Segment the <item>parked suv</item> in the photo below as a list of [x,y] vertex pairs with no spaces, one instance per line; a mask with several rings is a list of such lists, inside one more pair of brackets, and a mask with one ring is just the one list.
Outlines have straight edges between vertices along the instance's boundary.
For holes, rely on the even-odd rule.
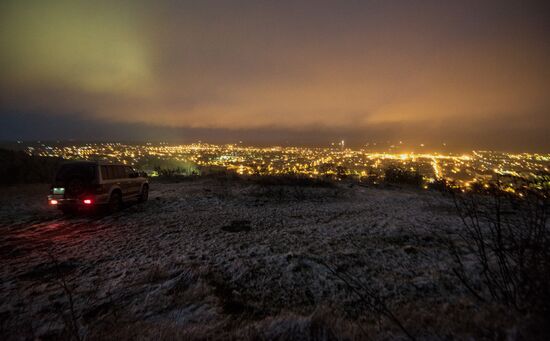
[[57,172],[48,197],[49,203],[59,208],[65,213],[73,212],[81,208],[87,208],[105,205],[111,212],[119,210],[123,201],[135,199],[145,202],[148,198],[149,183],[146,174],[135,171],[132,167],[124,165],[96,162],[80,161],[66,163],[61,166]]

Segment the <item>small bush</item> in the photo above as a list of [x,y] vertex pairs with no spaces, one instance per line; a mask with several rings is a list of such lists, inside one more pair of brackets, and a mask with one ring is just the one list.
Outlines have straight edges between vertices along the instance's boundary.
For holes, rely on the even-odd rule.
[[164,177],[188,176],[195,176],[199,174],[199,172],[195,169],[181,167],[165,168],[158,166],[155,169],[159,176]]
[[445,179],[439,179],[434,181],[427,184],[428,189],[429,189],[441,192],[447,192],[452,190],[454,185],[455,184]]
[[258,185],[263,186],[281,186],[304,187],[333,187],[335,183],[327,179],[304,177],[306,176],[292,175],[281,175],[279,176],[253,176],[249,178],[252,182]]
[[34,156],[29,155],[21,151],[16,151],[0,149],[0,184],[5,185],[27,183],[50,183],[53,179],[57,169],[64,160],[61,158]]
[[390,166],[384,170],[384,178],[385,182],[389,183],[407,185],[418,187],[422,186],[423,180],[422,175],[417,171],[413,171],[396,166]]

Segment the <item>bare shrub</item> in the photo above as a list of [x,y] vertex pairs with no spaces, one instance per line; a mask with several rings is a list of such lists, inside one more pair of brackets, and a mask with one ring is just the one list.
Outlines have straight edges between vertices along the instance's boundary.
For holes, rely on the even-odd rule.
[[393,324],[409,339],[413,340],[416,339],[400,320],[394,312],[389,308],[384,299],[379,293],[379,292],[362,283],[360,279],[330,265],[321,259],[316,259],[317,262],[324,267],[339,280],[344,283],[346,289],[358,298],[363,308],[366,312],[375,314],[386,318]]
[[77,269],[79,262],[72,260],[60,261],[52,251],[48,250],[44,256],[50,260],[26,275],[28,279],[37,281],[41,283],[51,283],[61,291],[60,300],[56,294],[49,297],[52,311],[61,324],[62,330],[48,329],[45,334],[36,336],[32,321],[28,321],[31,334],[35,337],[68,340],[80,340],[87,339],[106,325],[115,325],[119,323],[118,309],[110,292],[105,298],[99,298],[96,294],[102,281],[98,280],[96,286],[83,290],[77,290],[79,277]]
[[56,301],[53,306],[57,314],[63,323],[64,327],[64,334],[67,339],[81,340],[83,338],[80,332],[81,326],[79,320],[80,316],[77,314],[75,306],[75,287],[70,283],[74,281],[66,275],[70,271],[67,271],[54,255],[52,252],[47,253],[51,263],[51,268],[53,271],[51,281],[59,287],[67,300],[68,306],[66,307]]
[[550,232],[548,218],[550,203],[548,184],[530,183],[514,194],[504,191],[498,184],[483,192],[453,193],[455,205],[464,227],[456,232],[461,242],[451,242],[450,248],[455,260],[454,272],[460,280],[477,299],[484,301],[492,300],[513,307],[520,312],[541,312],[548,313],[550,309]]

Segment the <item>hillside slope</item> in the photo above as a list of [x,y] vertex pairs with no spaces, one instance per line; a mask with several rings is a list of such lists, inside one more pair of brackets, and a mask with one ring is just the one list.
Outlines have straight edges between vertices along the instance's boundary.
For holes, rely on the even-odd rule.
[[98,215],[67,218],[45,207],[45,187],[28,187],[16,190],[18,200],[11,200],[9,189],[0,200],[0,255],[4,261],[0,273],[0,313],[2,332],[8,339],[23,336],[85,336],[92,339],[105,337],[140,338],[254,338],[275,339],[392,338],[405,336],[395,323],[368,308],[339,276],[346,276],[374,293],[376,297],[411,333],[420,338],[455,336],[495,337],[515,334],[518,330],[505,327],[510,318],[497,307],[478,306],[457,282],[450,269],[451,259],[441,238],[449,231],[462,227],[450,201],[436,192],[404,190],[373,189],[356,186],[309,187],[261,186],[243,181],[229,182],[205,179],[171,184],[152,183],[149,203],[130,205],[122,211],[109,216]]

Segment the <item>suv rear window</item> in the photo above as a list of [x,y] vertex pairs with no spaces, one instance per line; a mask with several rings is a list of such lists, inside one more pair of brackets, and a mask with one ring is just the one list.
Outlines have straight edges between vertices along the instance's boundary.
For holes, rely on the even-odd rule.
[[62,165],[56,175],[55,182],[65,182],[74,178],[78,178],[86,182],[91,182],[95,180],[96,174],[96,166],[93,164],[66,164]]

